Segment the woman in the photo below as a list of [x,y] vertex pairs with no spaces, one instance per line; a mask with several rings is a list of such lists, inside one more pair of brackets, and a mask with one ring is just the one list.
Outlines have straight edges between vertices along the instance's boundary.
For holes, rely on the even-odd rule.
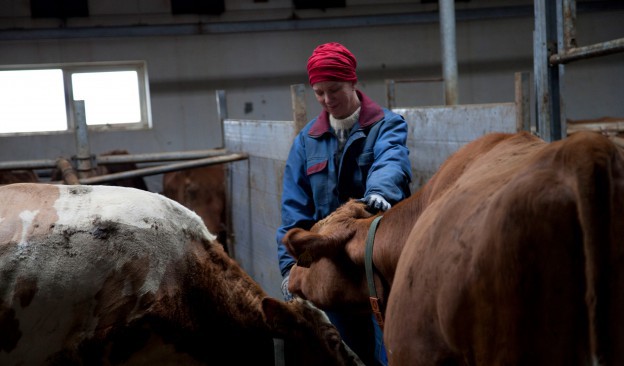
[[[411,170],[406,143],[408,126],[402,116],[381,107],[356,88],[356,59],[350,51],[339,43],[326,43],[317,47],[308,60],[307,67],[310,84],[323,111],[306,125],[294,140],[286,164],[283,181],[282,204],[282,223],[277,232],[278,254],[280,269],[283,277],[282,288],[286,299],[290,297],[287,287],[290,270],[295,261],[286,250],[281,241],[287,231],[296,227],[308,229],[316,222],[324,218],[351,198],[361,198],[372,209],[385,211],[396,203],[410,195]],[[329,313],[330,317],[349,346],[370,366],[373,358],[381,365],[386,363],[380,332],[370,317],[365,318],[341,313]]]

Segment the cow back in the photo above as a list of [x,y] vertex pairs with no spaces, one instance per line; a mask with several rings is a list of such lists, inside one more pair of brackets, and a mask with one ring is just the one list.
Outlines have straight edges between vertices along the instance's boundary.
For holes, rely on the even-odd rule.
[[623,298],[616,289],[624,285],[621,262],[624,258],[623,225],[616,224],[624,221],[624,169],[622,152],[606,139],[596,134],[583,133],[560,142],[549,144],[511,144],[510,140],[495,147],[472,164],[443,195],[425,209],[410,234],[398,263],[387,310],[386,339],[391,361],[398,364],[465,362],[476,365],[513,364],[549,365],[553,364],[582,365],[598,360],[611,366],[622,363],[621,345],[624,340],[622,316],[614,310],[623,305]]

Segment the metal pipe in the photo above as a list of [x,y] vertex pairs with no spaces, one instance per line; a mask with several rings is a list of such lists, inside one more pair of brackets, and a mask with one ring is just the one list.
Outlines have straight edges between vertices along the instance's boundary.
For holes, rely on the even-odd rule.
[[458,105],[458,94],[457,83],[458,77],[457,66],[455,24],[455,13],[454,0],[439,0],[442,55],[444,85],[445,101],[446,105]]
[[543,139],[549,142],[561,139],[561,102],[559,80],[562,69],[548,65],[549,49],[557,49],[556,4],[550,0],[534,0],[534,7],[534,52],[534,76],[537,130],[538,135]]
[[[121,155],[98,155],[95,157],[97,164],[102,165],[126,163],[160,162],[165,161],[170,161],[189,160],[224,155],[228,152],[224,149],[209,149],[207,150],[198,150],[158,153],[135,154]],[[57,165],[57,160],[53,159],[42,159],[40,160],[32,160],[18,161],[0,162],[0,170],[31,169],[42,169],[55,168]]]
[[64,183],[70,185],[76,185],[80,184],[79,179],[76,172],[71,164],[68,160],[60,157],[57,161],[57,167],[61,173]]
[[559,49],[567,52],[568,50],[576,47],[576,0],[562,0],[563,26],[563,37],[562,44]]
[[86,178],[90,176],[92,171],[91,156],[88,135],[88,129],[86,121],[85,106],[85,102],[81,100],[74,101],[75,123],[75,128],[76,158],[76,168],[79,178]]
[[235,153],[216,157],[212,157],[177,163],[168,164],[155,167],[140,168],[135,170],[111,174],[80,179],[80,184],[96,184],[121,179],[132,178],[142,176],[146,176],[159,174],[173,171],[189,169],[204,166],[248,159],[248,154]]
[[218,149],[198,150],[175,152],[153,153],[118,155],[96,155],[96,161],[98,165],[116,164],[125,163],[133,163],[154,162],[169,161],[188,160],[223,155],[227,153],[225,149]]
[[549,57],[549,61],[551,65],[564,64],[573,61],[612,54],[622,52],[624,52],[624,38],[621,38],[613,40],[582,47],[571,48],[564,53],[554,54]]
[[0,170],[7,170],[30,169],[45,169],[52,168],[56,167],[56,159],[43,159],[41,160],[32,160],[18,161],[0,162]]
[[220,123],[221,129],[221,146],[225,146],[225,133],[224,122],[228,117],[227,103],[225,90],[216,90],[215,94],[217,107],[218,118]]
[[530,112],[530,84],[529,80],[530,76],[529,72],[515,72],[515,94],[516,116],[516,131],[532,131]]

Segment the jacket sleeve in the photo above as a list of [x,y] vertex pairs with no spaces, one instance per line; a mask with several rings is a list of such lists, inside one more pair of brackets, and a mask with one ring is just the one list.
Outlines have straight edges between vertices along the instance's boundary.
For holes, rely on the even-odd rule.
[[385,120],[380,123],[382,123],[374,145],[374,161],[368,174],[365,196],[372,194],[380,194],[393,205],[410,195],[409,183],[411,182],[411,164],[409,158],[409,151],[406,145],[408,129],[407,124],[403,117],[397,114],[386,110]]
[[282,242],[282,240],[288,230],[297,227],[308,229],[313,225],[314,206],[310,184],[309,180],[306,174],[306,159],[301,134],[295,138],[288,157],[284,171],[282,196],[281,213],[282,221],[280,226],[277,231],[276,236],[279,266],[282,276],[286,276],[290,272],[290,268],[295,264],[295,260],[288,252]]

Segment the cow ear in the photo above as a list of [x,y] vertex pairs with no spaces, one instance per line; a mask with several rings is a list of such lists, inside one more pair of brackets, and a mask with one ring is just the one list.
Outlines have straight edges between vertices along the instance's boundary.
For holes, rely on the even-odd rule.
[[283,302],[271,297],[264,297],[262,300],[262,308],[264,319],[270,329],[280,334],[291,327],[296,321],[293,314],[288,306]]
[[337,250],[343,249],[347,243],[353,236],[355,232],[352,228],[347,227],[342,230],[335,231],[328,235],[320,234],[298,228],[291,229],[287,232],[282,241],[291,255],[297,258],[304,252],[309,250],[313,257],[316,258],[327,256],[333,256]]
[[300,228],[296,228],[289,230],[283,238],[282,241],[285,246],[290,254],[297,258],[310,247],[314,245],[318,241],[322,240],[321,235],[313,233],[309,231],[304,230]]

